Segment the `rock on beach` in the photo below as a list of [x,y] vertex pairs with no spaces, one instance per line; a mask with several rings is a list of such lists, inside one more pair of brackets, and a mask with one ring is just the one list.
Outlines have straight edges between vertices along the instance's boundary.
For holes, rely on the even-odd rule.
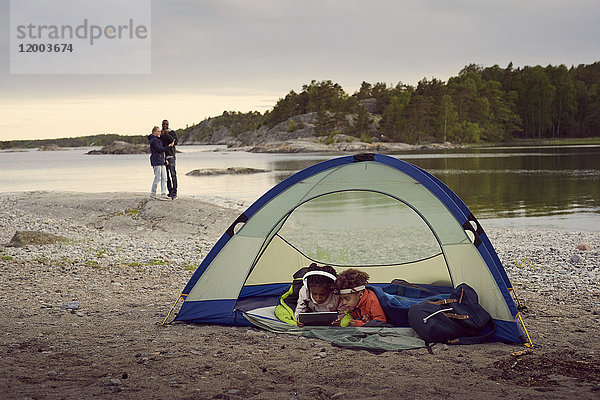
[[591,246],[587,243],[585,242],[581,242],[583,243],[579,243],[576,247],[577,250],[585,251],[589,251],[591,250]]
[[185,174],[191,176],[202,176],[223,175],[228,174],[232,175],[245,174],[251,174],[269,172],[268,170],[260,169],[245,167],[229,167],[225,169],[195,169]]
[[31,245],[40,245],[61,243],[65,243],[70,240],[62,236],[56,235],[49,233],[38,231],[17,231],[11,239],[7,246],[12,247],[21,247]]
[[115,154],[150,154],[149,144],[132,144],[127,142],[121,141],[115,141],[108,145],[104,146],[98,150],[91,150],[85,154],[92,155]]

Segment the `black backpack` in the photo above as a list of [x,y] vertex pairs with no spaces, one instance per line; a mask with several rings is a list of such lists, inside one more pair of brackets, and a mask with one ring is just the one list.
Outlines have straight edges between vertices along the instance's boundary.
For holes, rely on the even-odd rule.
[[494,321],[489,314],[478,302],[478,296],[474,289],[463,283],[456,287],[448,299],[435,299],[410,306],[408,313],[408,318],[411,328],[425,341],[427,346],[432,343],[465,344],[483,343],[494,333],[495,329]]

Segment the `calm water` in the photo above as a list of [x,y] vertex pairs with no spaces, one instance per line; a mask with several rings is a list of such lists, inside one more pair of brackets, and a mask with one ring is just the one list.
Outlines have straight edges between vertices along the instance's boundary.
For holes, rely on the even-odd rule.
[[[410,152],[394,156],[424,168],[446,183],[470,208],[480,220],[485,221],[484,227],[493,226],[525,227],[536,226],[582,230],[600,230],[600,146],[563,146],[559,147],[513,147],[459,150],[440,152]],[[0,178],[0,192],[10,192],[44,190],[86,192],[148,192],[153,178],[148,155],[85,155],[91,148],[78,148],[69,150],[44,152],[35,150],[20,152],[0,152],[0,167],[4,173]],[[243,201],[249,204],[273,186],[295,172],[317,162],[332,158],[338,155],[308,154],[257,154],[242,152],[227,152],[218,146],[180,146],[177,158],[180,195],[202,198],[219,197]],[[185,173],[195,169],[233,167],[265,168],[271,172],[242,176],[228,175],[205,177],[186,176]]]

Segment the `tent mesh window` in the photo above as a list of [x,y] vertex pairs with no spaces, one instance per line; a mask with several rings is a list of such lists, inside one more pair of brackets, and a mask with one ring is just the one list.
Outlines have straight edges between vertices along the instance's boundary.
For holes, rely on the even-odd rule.
[[418,213],[398,199],[380,193],[363,191],[342,191],[320,196],[303,203],[291,213],[277,234],[307,257],[319,263],[341,266],[357,265],[362,266],[395,265],[415,262],[441,254],[441,248],[431,229]]

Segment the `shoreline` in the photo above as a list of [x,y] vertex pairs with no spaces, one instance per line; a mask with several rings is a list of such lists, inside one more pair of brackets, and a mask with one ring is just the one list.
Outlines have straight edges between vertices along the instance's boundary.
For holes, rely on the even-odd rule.
[[[416,398],[469,398],[476,390],[483,397],[594,398],[600,388],[600,340],[595,333],[600,329],[600,232],[590,232],[499,228],[485,229],[522,301],[528,307],[522,314],[535,346],[532,353],[517,358],[511,354],[525,348],[498,343],[467,346],[445,346],[431,356],[425,349],[380,354],[337,348],[327,342],[268,332],[253,328],[174,323],[163,326],[159,325],[197,266],[241,211],[185,196],[172,202],[149,201],[144,193],[91,193],[23,192],[0,194],[0,200],[7,206],[0,210],[0,301],[4,312],[0,314],[3,333],[0,339],[0,389],[10,398],[73,398],[106,397],[118,394],[127,398],[226,398],[235,399],[296,398],[389,398],[407,390]],[[4,248],[16,230],[39,230],[69,238],[72,242],[63,244]],[[441,369],[453,376],[458,386],[450,391],[433,371]],[[590,251],[575,250],[581,241],[590,244]]]
[[[218,151],[282,154],[296,153],[315,154],[331,153],[340,155],[349,154],[355,154],[359,152],[378,152],[391,155],[406,152],[454,150],[467,149],[492,149],[498,147],[543,147],[566,146],[600,146],[600,137],[590,137],[588,138],[536,139],[517,139],[505,142],[458,143],[442,142],[426,142],[415,144],[411,144],[400,142],[380,142],[370,143],[357,141],[332,143],[328,145],[315,141],[311,138],[304,138],[285,140],[276,140],[247,145],[230,146],[227,141],[218,141],[214,143],[202,142],[182,143],[177,146],[183,148],[190,146],[222,146]],[[124,153],[122,148],[115,150],[110,146],[121,143],[124,148],[128,145],[133,149],[137,145],[118,140],[106,146],[91,146],[59,147],[55,145],[46,145],[26,147],[12,147],[0,148],[0,152],[21,152],[30,150],[47,151],[59,151],[77,148],[97,148],[96,154],[137,154],[133,151]],[[4,141],[9,144],[12,141]]]

